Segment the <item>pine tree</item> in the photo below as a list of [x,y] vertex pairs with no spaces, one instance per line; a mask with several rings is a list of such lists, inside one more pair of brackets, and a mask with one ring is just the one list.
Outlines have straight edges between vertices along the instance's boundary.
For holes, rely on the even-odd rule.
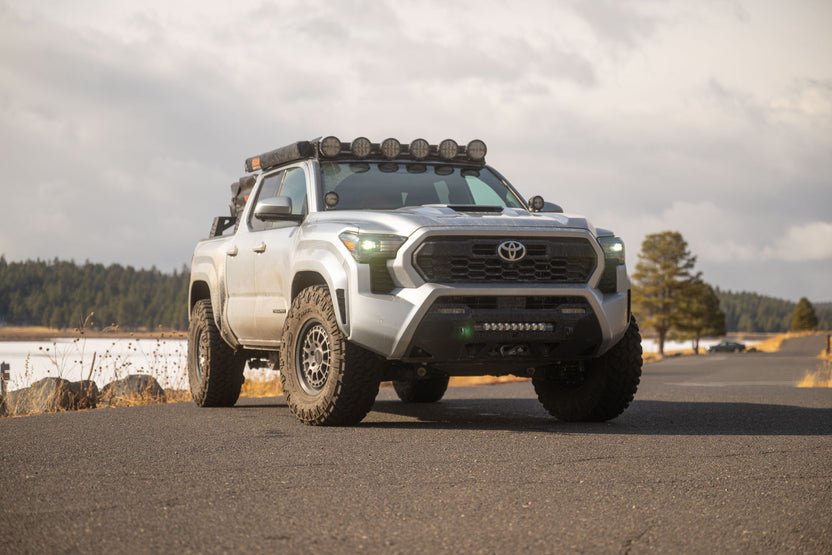
[[692,273],[696,258],[688,249],[688,245],[678,231],[665,231],[645,236],[633,278],[633,309],[644,328],[653,328],[658,336],[659,355],[664,353],[664,344],[669,332],[684,316],[679,307],[683,296],[690,286],[699,280],[699,275]]
[[671,337],[686,340],[692,340],[694,352],[699,354],[699,345],[701,337],[711,337],[725,335],[725,314],[720,308],[720,301],[712,287],[703,281],[696,281],[688,286],[684,292],[679,306],[680,316],[675,326],[675,330],[671,332]]
[[814,308],[807,298],[803,297],[799,301],[792,314],[791,327],[791,331],[813,331],[817,329],[818,325],[818,319],[816,314]]

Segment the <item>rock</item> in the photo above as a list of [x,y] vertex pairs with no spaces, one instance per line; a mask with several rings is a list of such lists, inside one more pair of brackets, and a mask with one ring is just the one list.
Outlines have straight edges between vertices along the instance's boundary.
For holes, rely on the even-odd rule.
[[61,378],[53,377],[47,377],[33,383],[29,388],[8,392],[7,397],[7,410],[10,415],[18,415],[65,411],[77,409],[78,398],[72,391],[69,381]]
[[96,408],[97,406],[99,395],[99,390],[95,382],[91,380],[82,380],[70,383],[70,388],[76,399],[76,409],[85,409]]
[[112,382],[104,386],[101,391],[100,400],[112,406],[126,406],[139,404],[166,403],[166,396],[164,390],[153,376],[140,374],[134,374]]

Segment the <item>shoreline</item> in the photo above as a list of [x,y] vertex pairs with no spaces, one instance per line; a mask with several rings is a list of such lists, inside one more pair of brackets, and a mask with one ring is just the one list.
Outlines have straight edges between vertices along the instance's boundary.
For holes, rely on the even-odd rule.
[[101,330],[89,329],[59,329],[35,326],[6,326],[0,328],[0,342],[36,342],[67,338],[73,339],[78,338],[102,338],[125,339],[131,338],[148,339],[187,339],[187,331],[171,330],[139,330],[105,329]]

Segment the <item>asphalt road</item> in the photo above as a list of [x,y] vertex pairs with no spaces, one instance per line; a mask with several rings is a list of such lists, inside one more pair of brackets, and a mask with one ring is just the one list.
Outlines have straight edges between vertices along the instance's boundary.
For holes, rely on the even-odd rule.
[[281,398],[243,401],[231,409],[199,409],[190,403],[77,412],[0,420],[0,553],[163,551],[398,552],[660,552],[779,551],[832,553],[832,389],[798,389],[792,385],[820,361],[801,353],[814,345],[779,354],[714,355],[674,359],[647,366],[635,403],[619,418],[604,424],[565,424],[552,419],[540,408],[529,383],[451,389],[442,403],[414,408],[396,401],[392,390],[383,390],[371,415],[356,428],[310,428],[295,422]]

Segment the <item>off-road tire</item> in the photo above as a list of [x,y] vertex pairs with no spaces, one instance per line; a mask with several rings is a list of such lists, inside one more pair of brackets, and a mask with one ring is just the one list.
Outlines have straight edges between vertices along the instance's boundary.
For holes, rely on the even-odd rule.
[[449,376],[432,376],[424,379],[402,380],[397,380],[393,381],[393,387],[401,401],[408,403],[430,403],[439,401],[443,396],[448,388],[449,380]]
[[246,360],[240,353],[234,351],[222,338],[216,325],[210,300],[199,300],[193,307],[189,327],[187,360],[190,389],[194,402],[200,407],[216,407],[233,406],[239,397],[244,378],[243,372]]
[[312,286],[303,290],[293,301],[285,322],[280,361],[281,379],[289,408],[301,422],[312,425],[353,425],[361,421],[371,409],[378,393],[383,362],[379,356],[349,342],[338,326],[330,295],[326,286]]
[[630,324],[622,339],[609,351],[600,357],[583,362],[582,370],[578,373],[573,373],[567,380],[560,368],[540,369],[535,372],[532,381],[540,402],[551,415],[563,421],[581,421],[600,422],[615,418],[627,408],[635,395],[641,377],[642,359],[641,339],[636,318],[631,318]]

